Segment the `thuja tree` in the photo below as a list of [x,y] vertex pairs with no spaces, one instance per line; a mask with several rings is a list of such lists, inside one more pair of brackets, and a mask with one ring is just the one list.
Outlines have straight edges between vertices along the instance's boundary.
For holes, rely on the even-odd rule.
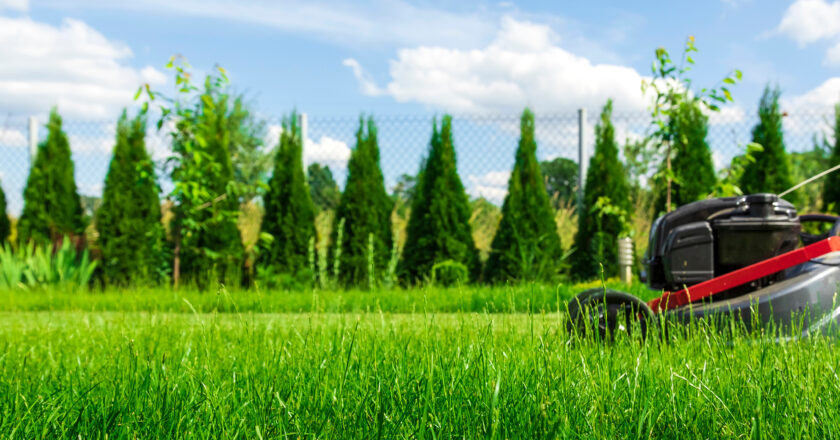
[[249,191],[247,184],[236,181],[231,157],[232,145],[240,131],[242,119],[236,113],[242,111],[228,92],[228,81],[224,70],[218,67],[218,73],[207,76],[202,89],[191,84],[186,62],[171,59],[167,67],[175,70],[175,81],[178,95],[173,98],[149,90],[148,85],[144,88],[152,102],[159,101],[162,117],[158,122],[159,128],[169,121],[173,124],[172,137],[172,155],[169,159],[173,189],[167,196],[174,202],[172,227],[174,240],[173,275],[176,286],[181,278],[195,283],[202,289],[212,282],[236,283],[240,280],[243,258],[243,247],[237,224],[240,203]]
[[316,207],[321,210],[332,210],[337,208],[341,196],[341,192],[337,184],[329,167],[318,163],[311,163],[307,170],[307,176],[312,200]]
[[[676,108],[669,115],[669,129],[672,134],[671,143],[672,156],[671,163],[673,180],[671,187],[671,202],[673,206],[680,206],[706,197],[715,190],[716,177],[710,148],[706,139],[708,131],[708,117],[704,115],[698,103],[691,100],[683,100],[675,104]],[[667,187],[660,178],[656,187],[658,196],[655,205],[657,213],[665,210]],[[661,170],[660,177],[665,171]]]
[[[618,273],[617,258],[618,238],[625,233],[632,209],[630,198],[630,187],[626,170],[618,157],[619,148],[615,138],[615,129],[611,120],[612,102],[608,101],[602,111],[599,122],[595,128],[595,150],[588,169],[584,189],[584,196],[578,215],[579,223],[578,230],[575,236],[574,251],[571,256],[571,272],[576,279],[590,279],[599,276],[602,264],[607,277]],[[607,210],[607,204],[613,208]]]
[[2,184],[0,184],[0,246],[6,243],[10,235],[11,229],[10,220],[7,213],[7,204],[5,194],[2,188]]
[[308,268],[309,255],[316,235],[315,224],[315,207],[312,201],[304,172],[302,156],[303,146],[300,127],[297,121],[297,116],[294,112],[290,118],[283,121],[283,128],[275,156],[273,173],[268,183],[268,189],[264,197],[265,214],[262,220],[261,231],[272,236],[261,252],[258,261],[258,269],[270,273],[281,273],[295,275]]
[[[840,212],[840,172],[835,172],[828,175],[825,180],[823,195],[823,208],[825,211],[836,212]],[[833,126],[834,143],[831,147],[831,150],[827,166],[832,167],[840,165],[840,104],[836,104],[835,107],[834,128]]]
[[443,118],[440,132],[435,121],[433,125],[433,130],[428,153],[421,170],[420,177],[411,206],[411,213],[408,223],[406,240],[399,268],[400,277],[412,284],[432,275],[432,270],[436,263],[458,264],[465,268],[471,279],[476,279],[480,273],[480,262],[471,232],[470,221],[471,211],[468,198],[457,171],[455,150],[452,139],[452,119],[448,115]]
[[[745,194],[764,192],[779,193],[792,186],[789,159],[785,150],[782,122],[782,115],[779,105],[780,91],[778,87],[774,88],[766,86],[759,103],[759,122],[752,130],[752,141],[762,146],[763,150],[754,154],[754,161],[746,165],[741,176],[740,187]],[[792,193],[784,197],[790,201],[796,203],[796,193]]]
[[125,285],[142,281],[159,281],[163,266],[162,253],[163,228],[161,222],[161,207],[153,163],[145,147],[146,123],[145,114],[141,114],[129,121],[124,111],[117,124],[116,142],[106,178],[101,207],[96,211],[95,224],[98,235],[97,243],[102,255],[102,271],[107,283]]
[[515,158],[515,164],[508,183],[508,192],[502,205],[502,218],[491,245],[491,250],[484,272],[484,279],[492,283],[519,280],[548,280],[555,277],[562,260],[562,248],[554,219],[554,215],[536,156],[536,151],[534,114],[526,108],[521,119],[521,135]]
[[63,236],[81,235],[85,227],[80,199],[74,177],[74,170],[68,138],[62,130],[62,120],[56,109],[52,109],[47,126],[48,133],[46,140],[39,144],[36,156],[30,171],[24,193],[24,208],[18,223],[18,236],[21,243],[32,241],[43,243],[59,240]]
[[349,160],[347,180],[335,216],[331,236],[331,253],[334,267],[341,283],[347,286],[369,286],[382,274],[389,260],[393,243],[390,218],[392,207],[392,203],[385,189],[383,174],[379,162],[379,152],[376,127],[372,118],[366,121],[360,119],[360,126],[356,134],[356,145]]

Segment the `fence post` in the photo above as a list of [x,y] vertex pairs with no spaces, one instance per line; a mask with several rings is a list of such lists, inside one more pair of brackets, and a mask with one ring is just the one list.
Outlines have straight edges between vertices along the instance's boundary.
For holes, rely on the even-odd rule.
[[37,118],[34,116],[30,116],[28,120],[29,136],[29,150],[30,168],[34,162],[35,158],[37,154]]
[[579,136],[578,143],[578,162],[579,166],[578,185],[577,197],[578,205],[578,209],[581,209],[583,205],[584,187],[588,165],[588,153],[585,142],[585,133],[586,111],[585,107],[578,110],[578,132]]

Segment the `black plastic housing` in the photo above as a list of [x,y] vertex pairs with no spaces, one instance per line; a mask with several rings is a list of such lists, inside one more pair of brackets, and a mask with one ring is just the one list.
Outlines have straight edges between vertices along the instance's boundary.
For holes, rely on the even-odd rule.
[[655,289],[678,290],[794,249],[798,246],[801,226],[793,205],[773,194],[756,194],[747,196],[712,199],[690,203],[658,218],[651,227],[649,246],[645,259],[648,286]]

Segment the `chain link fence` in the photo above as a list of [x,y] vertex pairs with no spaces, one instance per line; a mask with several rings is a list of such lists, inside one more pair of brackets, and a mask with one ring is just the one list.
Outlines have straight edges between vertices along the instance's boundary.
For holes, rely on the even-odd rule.
[[[498,205],[503,199],[519,136],[519,114],[484,116],[453,116],[453,131],[460,175],[471,197],[483,197]],[[433,117],[429,115],[393,116],[376,116],[382,167],[388,188],[392,190],[403,174],[416,175],[429,143]],[[101,195],[115,137],[116,120],[92,121],[65,119],[64,125],[73,153],[77,185],[81,196],[93,201]],[[9,214],[17,217],[23,208],[22,195],[30,165],[32,134],[36,142],[46,137],[45,120],[34,120],[28,116],[9,115],[0,117],[0,179],[7,198]],[[587,160],[593,151],[594,129],[599,117],[596,111],[537,115],[536,128],[539,160],[565,157],[579,163],[581,147]],[[354,144],[360,119],[351,117],[320,117],[309,114],[306,118],[304,158],[306,165],[316,162],[330,167],[340,187],[346,176],[346,163]],[[757,111],[747,112],[736,106],[710,115],[708,140],[717,170],[727,167],[734,156],[740,154],[751,139],[751,131],[758,121]],[[833,142],[833,108],[786,112],[783,120],[787,152],[811,151],[816,141],[824,139]],[[613,114],[612,120],[616,128],[616,137],[620,144],[644,138],[649,131],[650,119],[646,113]],[[149,126],[146,146],[161,164],[169,152],[169,135]],[[276,118],[266,121],[266,145],[271,146],[277,142],[281,120]],[[164,175],[163,188],[167,186]]]

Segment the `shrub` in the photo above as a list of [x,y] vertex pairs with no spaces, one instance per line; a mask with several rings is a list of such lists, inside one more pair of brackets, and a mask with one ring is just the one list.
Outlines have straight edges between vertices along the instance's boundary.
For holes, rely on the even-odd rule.
[[336,209],[339,203],[341,195],[340,189],[335,181],[329,166],[323,166],[318,163],[311,163],[307,169],[309,189],[313,203],[320,210],[332,210]]
[[72,246],[68,236],[61,239],[61,245],[53,247],[51,244],[37,245],[32,241],[20,246],[15,253],[8,242],[0,248],[0,288],[32,288],[45,286],[87,287],[99,262],[90,258],[87,250],[78,251]]
[[[630,187],[626,171],[618,156],[619,150],[615,137],[615,129],[611,121],[612,102],[608,101],[602,111],[599,122],[595,128],[595,149],[587,172],[583,202],[580,208],[578,218],[579,224],[574,243],[574,250],[571,257],[571,272],[576,279],[590,279],[598,277],[600,273],[600,264],[603,264],[606,275],[611,276],[618,274],[617,257],[617,240],[624,230],[633,209],[630,198]],[[607,202],[614,208],[612,212],[605,212]]]
[[484,272],[484,280],[494,283],[515,280],[548,280],[556,277],[562,258],[562,248],[556,229],[553,212],[536,156],[536,151],[534,114],[527,108],[521,117],[521,135],[515,158],[515,164],[509,180],[508,189],[502,208],[502,218],[491,245],[491,250]]
[[[782,122],[782,116],[779,106],[780,91],[778,87],[772,89],[768,86],[764,90],[759,105],[759,122],[752,131],[752,140],[763,147],[763,151],[758,152],[754,155],[755,161],[747,164],[741,177],[740,189],[746,194],[764,192],[779,193],[792,186],[789,159],[785,150]],[[785,197],[790,202],[797,203],[796,193],[792,193]]]
[[407,282],[414,283],[432,275],[432,269],[437,263],[448,261],[465,266],[472,279],[477,279],[480,274],[480,263],[478,253],[473,240],[470,225],[471,210],[468,198],[457,172],[456,155],[452,139],[452,121],[449,115],[443,117],[440,133],[434,121],[428,156],[424,161],[419,176],[419,182],[416,186],[407,228],[407,236],[402,258],[398,272]]
[[55,107],[51,112],[47,126],[48,132],[47,139],[39,144],[37,153],[29,174],[24,192],[24,208],[18,223],[18,236],[20,244],[32,240],[42,244],[60,240],[64,235],[77,236],[83,233],[84,227],[82,208],[74,177],[74,170],[68,138],[62,130],[62,121]]
[[[716,177],[710,148],[706,139],[708,131],[708,117],[704,115],[700,107],[700,103],[692,100],[681,100],[674,111],[669,116],[669,123],[672,136],[671,140],[672,160],[671,165],[674,179],[672,183],[671,194],[672,206],[676,207],[705,198],[715,189]],[[663,212],[666,207],[666,191],[664,179],[660,179],[656,186],[658,196],[655,205],[655,212]]]
[[[387,266],[392,249],[391,215],[392,203],[385,189],[383,174],[379,162],[379,151],[376,127],[371,117],[366,122],[360,118],[360,126],[356,134],[356,145],[348,163],[348,177],[334,219],[331,242],[331,253],[334,262],[333,266],[338,268],[338,281],[346,286],[360,286],[369,285]],[[341,240],[338,240],[338,226],[343,223]],[[374,274],[369,269],[374,268]]]
[[160,281],[159,277],[165,264],[162,260],[163,227],[161,223],[161,208],[153,163],[145,147],[146,121],[142,113],[129,122],[124,111],[117,124],[116,143],[105,181],[101,207],[96,211],[95,218],[96,229],[99,235],[97,242],[102,254],[102,269],[106,282],[124,286],[142,280]]
[[274,170],[264,197],[265,214],[262,220],[261,231],[270,235],[271,239],[259,255],[258,271],[271,267],[273,273],[295,275],[308,267],[310,241],[316,237],[315,222],[315,207],[312,201],[304,173],[302,156],[303,150],[303,142],[296,114],[292,113],[291,117],[283,121],[283,127],[274,161]]

